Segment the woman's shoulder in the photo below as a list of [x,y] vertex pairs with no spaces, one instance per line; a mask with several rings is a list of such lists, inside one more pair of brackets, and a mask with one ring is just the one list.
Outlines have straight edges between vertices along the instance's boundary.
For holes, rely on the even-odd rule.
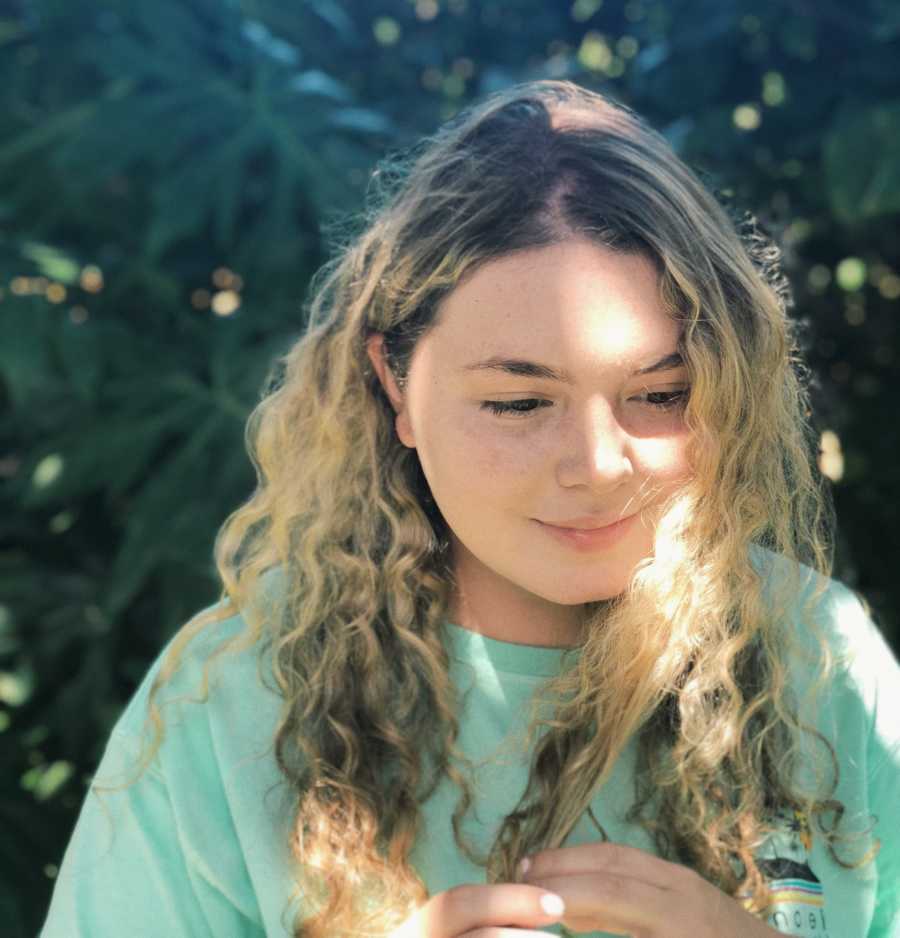
[[764,596],[769,600],[778,599],[789,627],[798,625],[803,618],[823,630],[834,650],[838,652],[860,650],[883,637],[873,620],[866,602],[860,594],[836,578],[824,575],[809,566],[757,545],[751,547],[751,563],[762,579]]
[[[201,609],[171,635],[148,667],[117,722],[114,731],[128,734],[139,731],[144,722],[152,691],[155,702],[173,702],[180,698],[199,695],[203,686],[204,670],[208,667],[209,689],[218,690],[223,671],[234,670],[237,661],[226,662],[216,653],[246,633],[247,623],[240,611],[229,611],[225,603],[220,601]],[[198,630],[197,623],[205,619],[205,624]]]
[[828,664],[833,669],[832,690],[851,697],[870,714],[879,709],[879,701],[892,696],[900,709],[900,665],[894,652],[873,617],[864,597],[839,580],[763,548],[754,546],[752,563],[763,578],[763,592],[766,597],[777,598],[786,645],[797,684],[813,683]]
[[[199,610],[172,635],[151,663],[113,728],[114,736],[137,743],[153,737],[151,710],[159,715],[165,730],[165,747],[199,745],[202,739],[220,736],[260,738],[264,724],[276,725],[281,698],[277,694],[271,664],[271,634],[265,627],[266,609],[255,609],[262,613],[261,628],[253,629],[250,617],[224,598]],[[277,597],[281,585],[273,579],[264,577],[255,595],[270,603]],[[170,727],[180,727],[180,733],[169,734]]]

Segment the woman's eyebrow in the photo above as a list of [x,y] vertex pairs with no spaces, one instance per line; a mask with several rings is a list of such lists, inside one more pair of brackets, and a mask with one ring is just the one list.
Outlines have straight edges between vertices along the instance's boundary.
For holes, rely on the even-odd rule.
[[[542,363],[521,359],[493,356],[487,359],[464,366],[458,370],[467,372],[476,371],[495,371],[518,376],[557,381],[572,385],[576,382],[569,372]],[[655,372],[673,369],[684,365],[684,360],[678,351],[668,354],[652,364],[635,371],[633,375],[643,375]]]

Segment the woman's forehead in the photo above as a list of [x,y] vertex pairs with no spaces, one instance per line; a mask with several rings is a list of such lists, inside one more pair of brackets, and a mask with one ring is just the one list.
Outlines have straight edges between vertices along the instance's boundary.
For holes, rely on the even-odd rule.
[[530,358],[542,350],[552,350],[566,358],[594,352],[606,358],[617,357],[649,359],[669,354],[678,340],[680,325],[670,314],[660,294],[656,267],[644,256],[619,254],[591,245],[566,243],[502,258],[484,265],[443,299],[439,325],[434,331],[433,341],[449,358],[498,356]]

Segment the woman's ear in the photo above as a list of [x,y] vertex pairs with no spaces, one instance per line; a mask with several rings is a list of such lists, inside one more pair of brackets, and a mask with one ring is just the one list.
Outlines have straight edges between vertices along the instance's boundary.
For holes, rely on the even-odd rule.
[[376,333],[366,340],[367,352],[381,384],[396,411],[402,409],[402,397],[393,374],[387,363],[384,346],[384,334]]
[[412,431],[405,405],[405,399],[398,387],[394,376],[386,360],[384,346],[384,335],[380,333],[375,333],[366,340],[366,350],[381,384],[396,413],[395,424],[397,434],[402,443],[408,447],[415,448]]

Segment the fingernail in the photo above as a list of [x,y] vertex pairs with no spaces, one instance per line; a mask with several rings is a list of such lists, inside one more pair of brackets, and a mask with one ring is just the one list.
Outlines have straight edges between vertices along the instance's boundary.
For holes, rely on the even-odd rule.
[[523,878],[531,866],[531,860],[526,857],[521,860],[518,866],[517,871],[517,875],[519,879]]
[[564,911],[565,907],[564,902],[561,897],[555,894],[548,893],[541,896],[539,901],[542,908],[546,914],[556,916],[561,915]]

